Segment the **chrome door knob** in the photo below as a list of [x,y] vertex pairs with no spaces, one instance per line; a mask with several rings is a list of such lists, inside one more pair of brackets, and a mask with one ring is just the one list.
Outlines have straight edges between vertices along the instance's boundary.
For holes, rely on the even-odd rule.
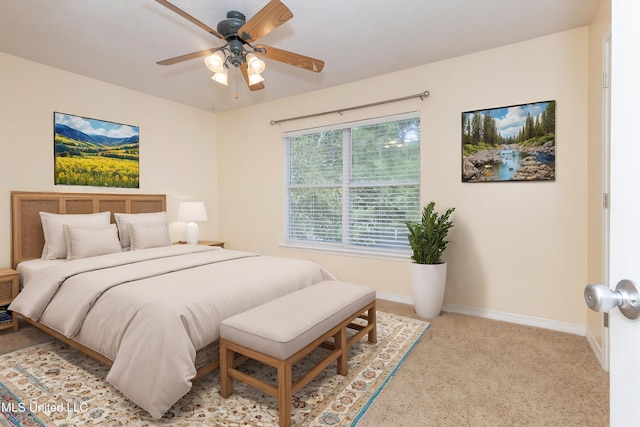
[[640,318],[640,288],[634,281],[623,279],[617,285],[615,291],[601,284],[590,284],[585,288],[584,295],[586,303],[590,309],[600,312],[607,312],[617,306],[625,317],[634,320]]

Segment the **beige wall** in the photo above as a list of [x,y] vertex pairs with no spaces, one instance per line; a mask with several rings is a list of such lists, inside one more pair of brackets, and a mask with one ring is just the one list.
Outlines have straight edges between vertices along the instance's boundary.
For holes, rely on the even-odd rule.
[[[3,78],[0,82],[0,120],[3,126],[0,198],[6,209],[0,209],[0,257],[4,266],[10,262],[8,193],[13,189],[36,191],[125,191],[168,194],[170,219],[175,219],[179,200],[205,200],[212,220],[201,226],[201,237],[226,239],[228,247],[317,260],[343,280],[366,284],[390,296],[410,299],[408,262],[280,249],[282,238],[282,132],[291,130],[419,109],[422,123],[422,203],[434,200],[440,208],[456,206],[455,223],[447,256],[450,266],[445,303],[583,325],[588,321],[581,293],[587,280],[588,162],[589,72],[589,28],[582,28],[296,97],[216,115],[6,55],[0,54]],[[471,184],[460,183],[460,113],[464,111],[553,99],[557,100],[557,177],[556,182]],[[125,190],[53,186],[52,125],[54,110],[141,126],[141,189]],[[426,91],[432,94],[423,101],[414,100],[272,126],[271,120],[352,106]]]
[[[455,226],[450,236],[452,240],[446,256],[450,265],[445,304],[471,307],[582,325],[586,324],[586,312],[582,294],[587,278],[587,220],[588,80],[589,28],[582,28],[295,97],[218,115],[220,234],[229,247],[316,260],[343,280],[370,285],[379,291],[399,297],[410,297],[408,262],[285,250],[277,246],[282,242],[283,184],[283,161],[281,133],[285,131],[414,110],[420,110],[422,127],[422,203],[434,200],[440,208],[455,206]],[[555,182],[470,184],[461,182],[460,114],[464,111],[545,100],[557,100],[557,177]],[[325,111],[418,93],[428,89],[431,95],[423,101],[408,101],[272,126],[271,120]]]
[[[0,53],[0,126],[2,130],[0,138],[1,156],[0,181],[0,267],[10,267],[10,190],[37,191],[167,193],[169,220],[175,221],[179,202],[183,200],[203,200],[209,209],[210,222],[201,225],[201,237],[213,239],[217,237],[217,176],[215,171],[217,160],[215,141],[216,118],[215,114],[157,98]],[[74,186],[55,186],[53,182],[53,111],[140,126],[140,190],[111,189]],[[174,238],[183,238],[184,228],[182,222],[172,227]]]
[[[592,20],[589,33],[589,155],[588,159],[589,177],[589,210],[588,225],[589,235],[588,268],[587,277],[588,283],[604,283],[603,261],[602,247],[603,243],[602,236],[602,203],[603,183],[602,179],[603,171],[603,112],[602,108],[603,100],[602,74],[603,70],[603,38],[610,31],[611,19],[611,0],[600,0]],[[588,310],[587,325],[589,333],[595,340],[598,346],[602,347],[602,314]]]

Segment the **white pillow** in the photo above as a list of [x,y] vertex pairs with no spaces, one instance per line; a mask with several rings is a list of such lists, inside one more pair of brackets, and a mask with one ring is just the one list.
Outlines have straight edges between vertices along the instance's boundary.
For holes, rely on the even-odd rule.
[[43,259],[62,259],[67,258],[67,251],[63,225],[79,227],[96,227],[110,225],[110,211],[104,212],[89,214],[57,214],[44,212],[40,212],[41,221],[45,240],[45,244],[42,256]]
[[156,212],[154,213],[126,214],[127,213],[114,213],[115,221],[117,225],[122,248],[127,248],[131,245],[128,224],[155,224],[162,223],[167,224],[167,217],[166,212]]
[[70,260],[90,257],[113,253],[121,252],[121,248],[118,236],[117,228],[115,224],[108,224],[110,225],[100,227],[90,228],[75,227],[64,225],[67,250],[67,259]]
[[166,223],[158,223],[154,224],[144,223],[130,223],[128,226],[129,230],[130,244],[130,250],[135,250],[166,246],[170,246],[171,242],[168,227]]

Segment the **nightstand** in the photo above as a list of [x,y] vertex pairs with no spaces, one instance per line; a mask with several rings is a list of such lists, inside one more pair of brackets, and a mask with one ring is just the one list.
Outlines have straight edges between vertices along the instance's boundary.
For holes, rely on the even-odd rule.
[[[2,268],[0,271],[0,309],[5,310],[8,306],[18,294],[19,290],[19,274],[16,270],[8,268]],[[18,322],[17,314],[13,312],[10,321],[2,321],[0,318],[0,330],[2,330],[13,327],[14,332],[17,332],[19,327]]]
[[[218,246],[222,248],[224,248],[224,246],[225,242],[217,241],[212,241],[200,240],[199,242],[198,240],[198,245],[214,246]],[[186,244],[186,242],[184,241],[179,241],[174,244]]]
[[214,246],[220,246],[218,247],[224,248],[224,244],[226,243],[219,241],[199,241],[198,243],[199,245]]

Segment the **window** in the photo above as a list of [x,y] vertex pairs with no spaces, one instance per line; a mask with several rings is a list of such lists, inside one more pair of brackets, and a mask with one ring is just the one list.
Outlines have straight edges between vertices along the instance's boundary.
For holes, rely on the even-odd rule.
[[285,238],[287,243],[318,248],[336,248],[370,252],[395,252],[406,253],[410,250],[405,222],[420,219],[420,124],[418,112],[406,114],[288,133],[284,134],[286,174]]

